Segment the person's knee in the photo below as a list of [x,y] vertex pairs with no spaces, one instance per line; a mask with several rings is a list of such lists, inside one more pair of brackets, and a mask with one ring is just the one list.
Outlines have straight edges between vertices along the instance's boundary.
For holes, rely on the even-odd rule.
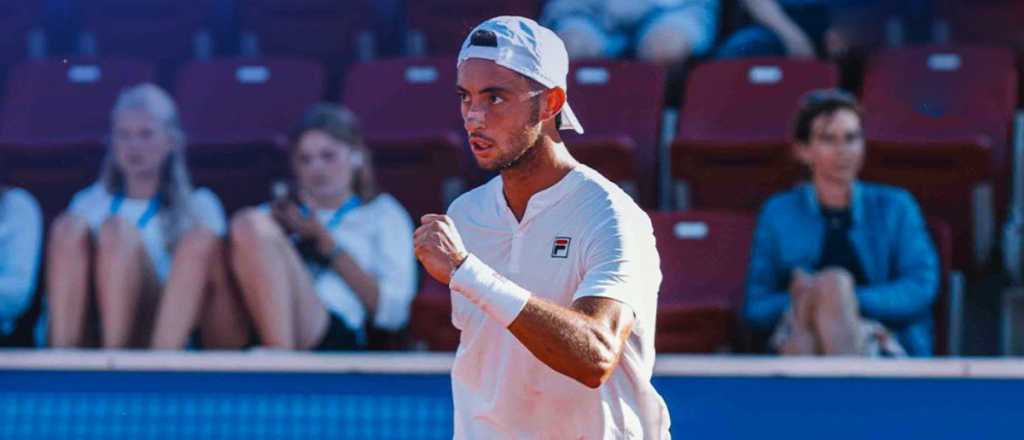
[[50,230],[50,242],[57,246],[68,245],[75,245],[85,242],[89,237],[89,226],[86,220],[81,217],[72,214],[66,213],[58,217],[52,224]]
[[106,252],[118,250],[125,251],[133,249],[141,245],[141,238],[136,227],[126,220],[115,216],[106,220],[101,226],[98,235],[98,245],[101,251]]
[[261,242],[274,239],[282,235],[273,221],[267,214],[254,208],[250,208],[242,211],[237,214],[232,218],[230,226],[230,243],[232,248],[243,248],[250,247]]
[[855,294],[855,281],[852,275],[844,269],[838,268],[829,268],[819,273],[816,277],[816,284],[819,304],[823,307],[830,310],[846,310],[857,306]]
[[668,64],[684,62],[690,55],[694,44],[686,32],[673,25],[673,22],[666,20],[653,24],[639,40],[636,50],[637,55],[640,59],[661,64]]

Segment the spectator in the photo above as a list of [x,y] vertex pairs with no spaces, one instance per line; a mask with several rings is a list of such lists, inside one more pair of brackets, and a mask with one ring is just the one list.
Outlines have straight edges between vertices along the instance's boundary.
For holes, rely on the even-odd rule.
[[899,14],[891,5],[884,5],[877,0],[742,0],[741,3],[754,23],[749,26],[742,28],[727,38],[717,52],[717,58],[724,59],[758,56],[789,56],[795,58],[811,58],[822,55],[832,58],[842,57],[854,47],[877,42],[880,32],[888,14]]
[[681,63],[691,56],[702,56],[713,47],[716,31],[719,6],[718,0],[552,0],[544,7],[541,23],[554,30],[564,40],[570,59],[599,58],[616,58],[632,55],[640,59],[667,65]]
[[856,179],[865,153],[860,111],[854,98],[843,92],[822,90],[807,94],[796,117],[794,133],[796,155],[810,170],[811,182],[772,197],[765,203],[759,218],[752,249],[743,314],[748,325],[765,335],[772,331],[771,347],[784,354],[931,355],[932,343],[931,307],[939,284],[937,258],[917,204],[908,192],[897,188],[861,182]]
[[[106,348],[183,348],[200,320],[200,313],[209,294],[226,283],[220,238],[225,232],[225,218],[219,199],[207,189],[192,189],[185,163],[185,138],[173,100],[165,91],[151,84],[143,84],[124,91],[113,106],[110,145],[97,182],[75,194],[67,211],[53,223],[47,255],[47,279],[50,341],[54,347],[76,347],[100,344]],[[98,313],[99,327],[94,324]]]
[[413,225],[406,211],[392,196],[377,192],[371,160],[354,115],[346,109],[319,103],[309,110],[291,136],[290,161],[296,184],[290,189],[275,189],[275,199],[259,208],[251,208],[240,213],[232,220],[231,231],[232,264],[260,341],[264,346],[285,349],[345,350],[365,347],[366,327],[396,331],[406,326],[415,289],[416,270],[412,244]]
[[0,188],[0,347],[8,347],[26,343],[28,341],[17,341],[14,334],[17,321],[30,305],[37,286],[38,274],[42,245],[42,215],[38,204],[31,194],[20,188],[5,186]]

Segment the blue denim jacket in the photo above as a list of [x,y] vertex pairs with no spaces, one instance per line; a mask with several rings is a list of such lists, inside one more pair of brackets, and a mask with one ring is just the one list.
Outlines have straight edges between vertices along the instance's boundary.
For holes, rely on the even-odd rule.
[[[894,332],[908,353],[914,356],[929,356],[932,352],[932,307],[939,285],[939,271],[936,253],[916,201],[906,190],[888,186],[855,182],[851,196],[852,224],[849,234],[867,280],[867,285],[856,287],[861,316],[877,320]],[[746,299],[743,310],[744,319],[753,329],[771,332],[789,305],[788,281],[792,269],[799,267],[810,272],[816,267],[823,244],[825,226],[813,185],[806,183],[770,198],[762,208],[754,238],[746,286]]]

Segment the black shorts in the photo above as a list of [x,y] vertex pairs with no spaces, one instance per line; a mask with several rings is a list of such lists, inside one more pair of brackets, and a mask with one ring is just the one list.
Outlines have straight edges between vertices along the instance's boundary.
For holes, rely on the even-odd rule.
[[362,349],[361,339],[358,333],[348,327],[344,321],[333,313],[328,312],[329,321],[327,330],[321,340],[313,349],[313,351],[347,351]]

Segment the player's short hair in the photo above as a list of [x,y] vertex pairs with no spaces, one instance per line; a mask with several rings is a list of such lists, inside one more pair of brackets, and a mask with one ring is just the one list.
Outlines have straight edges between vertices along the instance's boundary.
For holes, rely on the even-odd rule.
[[840,110],[850,110],[857,114],[858,118],[862,118],[862,111],[855,97],[851,94],[839,89],[819,89],[808,92],[801,98],[800,105],[793,122],[793,138],[796,142],[805,144],[810,141],[811,131],[814,119],[822,115],[831,115]]

